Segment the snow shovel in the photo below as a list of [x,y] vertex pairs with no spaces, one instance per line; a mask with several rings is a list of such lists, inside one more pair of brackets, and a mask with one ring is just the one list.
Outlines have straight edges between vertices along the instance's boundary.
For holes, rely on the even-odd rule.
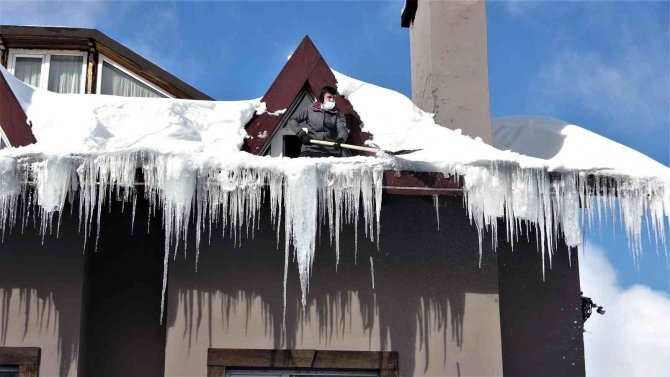
[[[381,152],[391,155],[402,155],[411,153],[422,150],[420,149],[410,149],[394,151],[388,151],[376,148],[366,147],[341,143],[343,144],[339,144],[340,147],[355,150],[372,153],[376,153]],[[338,143],[327,141],[313,139],[309,142],[317,145],[330,146],[338,146]]]

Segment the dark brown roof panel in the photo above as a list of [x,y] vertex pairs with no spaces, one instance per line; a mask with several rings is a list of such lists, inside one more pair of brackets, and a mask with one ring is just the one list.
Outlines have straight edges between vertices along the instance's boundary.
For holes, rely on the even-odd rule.
[[0,74],[0,105],[0,126],[4,132],[11,146],[16,147],[24,146],[35,143],[36,140],[27,121],[27,117],[20,105],[13,92],[6,81],[4,76]]

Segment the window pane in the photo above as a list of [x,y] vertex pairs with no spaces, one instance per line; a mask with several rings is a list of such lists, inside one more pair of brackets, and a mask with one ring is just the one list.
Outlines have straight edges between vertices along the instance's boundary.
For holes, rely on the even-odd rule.
[[51,55],[50,66],[48,80],[48,90],[59,93],[80,93],[83,60],[83,56]]
[[26,83],[35,86],[39,86],[42,62],[42,58],[36,57],[17,57],[15,62],[15,66],[14,73],[17,78]]
[[102,67],[101,85],[100,94],[107,94],[131,97],[165,97],[165,96],[108,63],[104,61]]

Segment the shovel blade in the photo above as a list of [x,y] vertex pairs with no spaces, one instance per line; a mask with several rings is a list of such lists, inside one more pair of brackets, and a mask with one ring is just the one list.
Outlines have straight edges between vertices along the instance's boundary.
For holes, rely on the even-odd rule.
[[383,151],[386,153],[390,155],[401,155],[413,153],[419,151],[423,150],[421,149],[404,149],[406,150],[390,151]]

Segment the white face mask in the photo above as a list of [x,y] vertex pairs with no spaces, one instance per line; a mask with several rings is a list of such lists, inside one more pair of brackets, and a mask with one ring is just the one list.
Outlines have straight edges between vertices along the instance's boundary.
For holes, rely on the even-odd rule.
[[324,101],[323,104],[323,109],[328,110],[332,110],[335,106],[335,102],[333,101]]

